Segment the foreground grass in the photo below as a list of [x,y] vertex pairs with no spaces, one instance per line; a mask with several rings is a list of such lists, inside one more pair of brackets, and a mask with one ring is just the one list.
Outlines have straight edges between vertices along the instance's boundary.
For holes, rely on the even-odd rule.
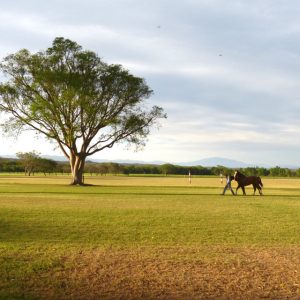
[[0,181],[0,298],[14,298],[87,299],[92,298],[119,299],[159,298],[163,299],[252,298],[296,298],[300,293],[300,181],[265,181],[265,197],[219,195],[223,187],[216,178],[197,178],[190,187],[184,178],[166,178],[162,181],[156,178],[89,178],[99,186],[83,187],[66,186],[67,178],[20,178],[2,177]]

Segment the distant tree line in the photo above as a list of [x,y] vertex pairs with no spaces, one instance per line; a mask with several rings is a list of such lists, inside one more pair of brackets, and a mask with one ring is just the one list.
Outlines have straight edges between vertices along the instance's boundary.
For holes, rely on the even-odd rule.
[[[133,175],[137,174],[166,176],[171,175],[188,175],[190,171],[192,175],[220,176],[221,175],[232,174],[234,170],[221,166],[212,167],[194,166],[181,166],[170,164],[157,165],[149,164],[122,164],[110,162],[108,163],[96,163],[88,160],[85,165],[85,174],[103,176],[110,174],[116,175],[120,174],[129,175]],[[0,158],[0,172],[7,172],[11,173],[18,172],[24,172],[25,175],[32,176],[36,173],[43,173],[45,176],[49,174],[70,174],[71,170],[68,161],[60,162],[40,157],[39,153],[33,151],[31,152],[20,152],[16,154],[18,159],[4,158]],[[278,177],[300,177],[300,168],[296,169],[282,168],[278,166],[272,168],[254,167],[240,168],[239,170],[243,173],[248,176],[252,175]]]
[[[217,176],[229,174],[233,174],[234,169],[227,168],[223,166],[210,167],[196,166],[179,166],[171,164],[156,165],[146,164],[129,164],[107,163],[93,163],[89,162],[86,164],[85,171],[86,173],[95,174],[99,174],[103,175],[108,174],[123,174],[128,175],[132,174],[159,175],[163,176],[174,175],[188,175],[190,171],[191,175],[198,175]],[[293,170],[287,168],[283,168],[276,166],[278,167],[271,168],[255,167],[239,168],[240,171],[247,176],[255,175],[258,176],[285,177],[300,177],[300,169]]]

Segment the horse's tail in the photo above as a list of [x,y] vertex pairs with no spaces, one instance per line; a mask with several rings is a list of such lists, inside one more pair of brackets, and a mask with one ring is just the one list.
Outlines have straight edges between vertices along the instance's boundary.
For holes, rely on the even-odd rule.
[[262,188],[263,186],[263,184],[260,177],[258,177],[259,179],[259,184]]

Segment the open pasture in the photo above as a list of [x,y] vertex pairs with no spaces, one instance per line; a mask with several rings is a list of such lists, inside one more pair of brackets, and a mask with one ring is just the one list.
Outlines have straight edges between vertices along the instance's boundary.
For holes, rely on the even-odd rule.
[[190,186],[186,177],[132,177],[120,176],[86,177],[86,182],[95,185],[84,187],[68,186],[70,177],[46,177],[0,176],[0,298],[25,299],[206,299],[210,298],[229,299],[283,299],[297,299],[300,295],[300,179],[275,179],[263,178],[265,196],[252,196],[252,188],[246,188],[247,196],[231,196],[228,190],[226,196],[220,196],[224,186],[218,178],[193,178]]

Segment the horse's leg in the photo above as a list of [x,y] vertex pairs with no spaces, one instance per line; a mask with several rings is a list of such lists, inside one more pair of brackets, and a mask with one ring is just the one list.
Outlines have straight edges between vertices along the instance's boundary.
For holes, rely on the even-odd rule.
[[260,195],[262,196],[263,195],[261,186],[259,184],[259,189],[258,187]]
[[238,185],[236,189],[236,196],[237,194],[238,189],[241,187],[238,183]]
[[245,191],[245,187],[243,186],[241,186],[241,187],[243,191],[243,195],[246,195]]
[[253,186],[254,191],[253,195],[255,195],[256,189],[256,187],[254,183]]

